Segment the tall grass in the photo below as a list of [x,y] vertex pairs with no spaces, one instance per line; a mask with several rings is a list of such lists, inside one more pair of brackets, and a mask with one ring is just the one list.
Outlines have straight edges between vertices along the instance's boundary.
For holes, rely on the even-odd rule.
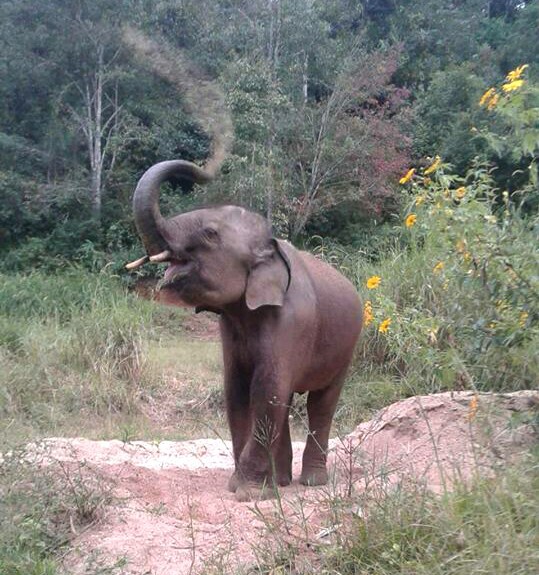
[[51,431],[71,416],[91,417],[104,413],[130,409],[137,391],[151,375],[146,368],[144,346],[155,325],[155,306],[128,294],[115,278],[104,275],[92,275],[81,270],[74,269],[64,273],[48,276],[36,271],[28,275],[0,276],[0,410],[0,433],[12,431],[11,435],[16,438],[15,428]]
[[539,571],[539,503],[538,456],[531,456],[514,468],[502,470],[493,478],[478,478],[470,485],[459,484],[454,490],[439,497],[420,487],[402,486],[372,498],[367,492],[360,500],[361,516],[355,516],[347,532],[340,539],[338,547],[332,547],[321,556],[320,573],[336,575],[397,575],[466,575],[470,573],[484,573],[502,575],[528,575]]

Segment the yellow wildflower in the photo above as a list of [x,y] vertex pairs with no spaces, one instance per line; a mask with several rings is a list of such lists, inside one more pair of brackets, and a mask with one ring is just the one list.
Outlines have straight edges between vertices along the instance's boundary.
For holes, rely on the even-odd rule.
[[379,332],[382,333],[386,333],[388,330],[391,323],[391,318],[386,318],[380,325],[378,329]]
[[445,262],[441,261],[434,266],[433,271],[436,274],[440,273],[443,269],[444,267],[444,263]]
[[465,262],[469,262],[472,258],[471,253],[467,251],[463,254],[463,258]]
[[433,162],[424,172],[425,175],[429,174],[437,170],[441,163],[441,157],[437,155],[434,160]]
[[495,108],[499,100],[499,95],[497,94],[495,94],[490,100],[487,105],[487,109],[490,111]]
[[508,82],[512,82],[520,78],[520,77],[524,71],[528,66],[527,64],[524,64],[509,72],[506,77],[506,81]]
[[503,91],[507,93],[518,89],[521,88],[524,83],[524,80],[520,79],[518,79],[506,84],[503,84],[502,87]]
[[485,105],[496,95],[496,91],[495,88],[489,88],[481,97],[479,101],[479,105],[481,106]]
[[415,225],[417,218],[418,217],[414,214],[409,214],[411,215],[408,215],[405,221],[405,226],[408,228],[410,228]]
[[367,284],[366,284],[368,289],[374,289],[378,287],[381,281],[381,277],[380,276],[374,275],[369,278],[368,277]]
[[410,168],[407,173],[399,180],[399,184],[405,184],[410,181],[413,176],[415,172],[415,168]]
[[519,319],[519,326],[522,328],[524,328],[529,315],[528,312],[524,311],[522,312],[521,313]]
[[460,239],[456,242],[455,246],[458,253],[462,253],[465,252],[466,246],[466,241],[461,239]]
[[479,405],[478,404],[478,399],[477,395],[474,395],[469,404],[469,409],[468,413],[466,417],[468,421],[472,421],[476,416],[478,409]]
[[415,200],[415,204],[416,206],[420,206],[425,200],[425,196],[423,195],[418,195]]
[[364,310],[363,319],[365,327],[366,327],[371,323],[374,318],[372,310],[372,305],[371,301],[367,300],[365,303]]
[[465,196],[466,192],[466,188],[464,186],[460,186],[455,192],[455,194],[456,198],[460,200],[461,199]]

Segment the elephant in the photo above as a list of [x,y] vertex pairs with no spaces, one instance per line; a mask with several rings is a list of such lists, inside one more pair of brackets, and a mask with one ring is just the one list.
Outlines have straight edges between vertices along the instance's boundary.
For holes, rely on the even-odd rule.
[[197,312],[207,310],[219,314],[224,366],[224,394],[233,450],[235,470],[227,485],[239,501],[249,500],[254,490],[290,484],[292,479],[292,449],[289,425],[289,415],[293,394],[307,393],[308,436],[303,454],[300,483],[313,486],[328,482],[326,464],[329,433],[337,403],[363,324],[362,303],[352,283],[327,263],[273,236],[269,223],[263,216],[234,205],[198,208],[169,218],[162,217],[159,207],[159,190],[162,183],[173,178],[183,178],[201,185],[213,178],[203,168],[182,159],[155,163],[141,178],[134,193],[133,206],[136,227],[148,255],[126,266],[132,270],[146,262],[169,262],[159,285],[160,300],[172,305],[194,307]]

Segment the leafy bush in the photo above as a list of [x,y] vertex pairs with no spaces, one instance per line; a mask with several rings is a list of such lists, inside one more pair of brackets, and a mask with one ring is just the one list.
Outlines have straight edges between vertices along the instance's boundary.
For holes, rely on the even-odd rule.
[[[357,364],[359,378],[399,378],[399,387],[413,393],[465,388],[492,390],[522,389],[535,386],[539,373],[539,359],[536,352],[539,342],[538,278],[539,256],[536,248],[539,217],[525,213],[521,206],[533,188],[533,181],[512,191],[498,189],[493,178],[496,167],[477,160],[463,177],[453,173],[452,168],[436,156],[429,166],[419,170],[411,169],[401,180],[408,205],[401,217],[399,249],[393,249],[378,261],[370,261],[363,255],[323,243],[318,249],[327,258],[340,265],[365,295],[365,329]],[[505,117],[529,117],[533,109],[526,115],[522,109],[529,101],[509,91],[496,102]],[[515,120],[520,128],[510,128],[510,137],[515,140],[519,134],[529,142],[514,148],[531,162],[531,175],[535,166],[530,154],[530,131]]]

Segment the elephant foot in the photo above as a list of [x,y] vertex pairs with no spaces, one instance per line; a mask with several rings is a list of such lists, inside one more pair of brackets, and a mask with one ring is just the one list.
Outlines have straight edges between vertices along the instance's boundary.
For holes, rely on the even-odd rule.
[[[262,486],[262,489],[271,489],[268,487],[272,483],[268,480],[262,484],[253,482],[248,482],[242,481],[237,472],[235,471],[229,479],[228,484],[228,490],[233,493],[237,493],[238,489],[243,486],[247,484],[256,488],[259,490]],[[282,487],[290,485],[292,478],[291,473],[285,473],[277,476],[277,485]],[[265,499],[270,497],[264,497]]]
[[261,501],[276,498],[278,494],[276,486],[264,484],[260,484],[251,482],[240,483],[235,492],[235,497],[238,502]]
[[283,474],[279,474],[277,477],[277,484],[282,487],[290,485],[292,478],[291,474],[287,473]]
[[241,481],[239,477],[237,472],[235,471],[231,476],[229,479],[227,488],[230,492],[235,493],[242,482]]
[[300,477],[300,483],[304,485],[311,486],[318,486],[327,484],[328,480],[328,474],[326,468],[317,468],[315,469],[303,468],[302,473]]

